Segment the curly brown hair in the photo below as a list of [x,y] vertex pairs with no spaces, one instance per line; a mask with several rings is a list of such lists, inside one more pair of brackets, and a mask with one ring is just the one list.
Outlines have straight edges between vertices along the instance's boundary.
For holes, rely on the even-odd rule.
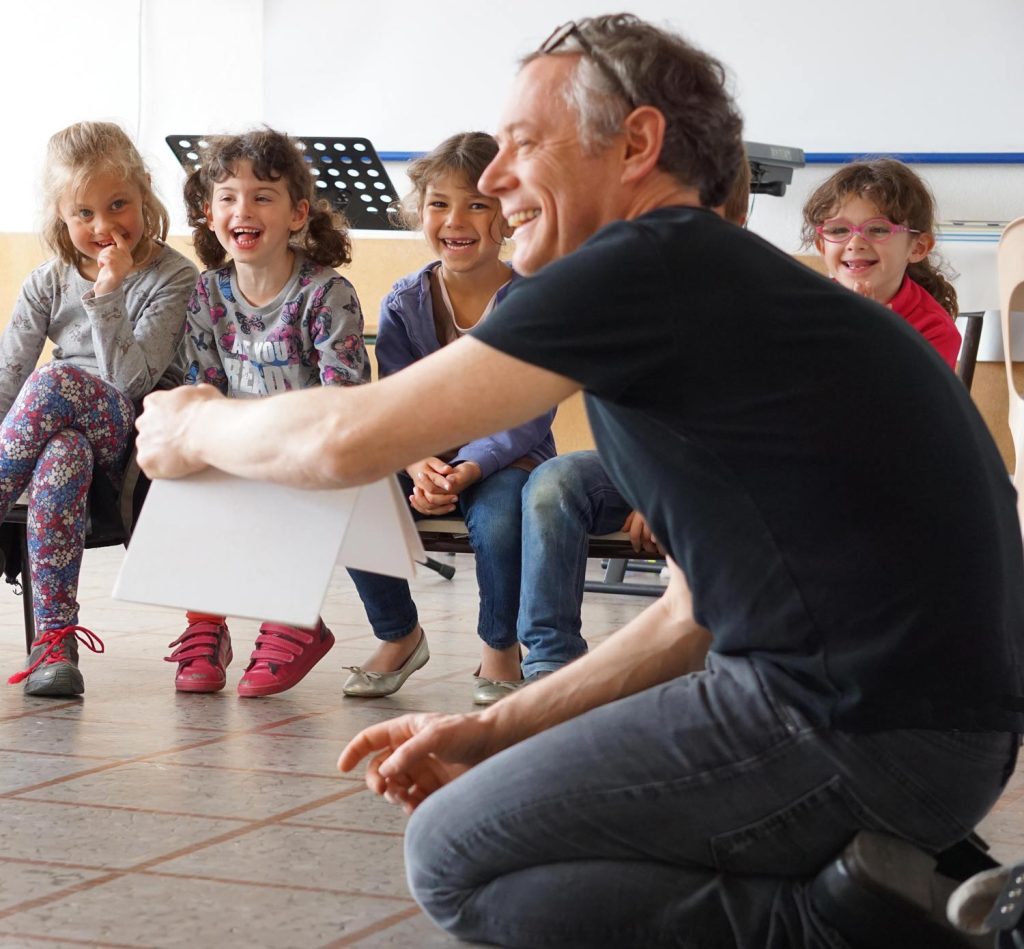
[[[933,234],[935,226],[935,200],[926,183],[904,163],[892,158],[875,158],[852,162],[842,167],[815,190],[804,204],[801,236],[804,247],[814,246],[817,236],[815,228],[834,215],[843,202],[852,197],[867,199],[895,223],[904,225],[923,234]],[[933,252],[922,260],[908,264],[907,272],[911,279],[923,287],[954,319],[958,312],[957,294],[950,281],[953,274],[937,254]]]
[[166,240],[169,224],[168,212],[153,190],[148,169],[134,144],[121,127],[113,123],[85,121],[74,124],[54,134],[48,141],[43,178],[43,189],[45,200],[42,235],[46,243],[62,262],[79,267],[85,257],[74,247],[60,211],[60,202],[69,194],[74,195],[100,174],[110,173],[135,186],[141,194],[144,236],[132,255],[138,261],[148,256],[153,240]]
[[310,205],[306,225],[292,236],[291,245],[301,248],[310,259],[324,266],[337,267],[351,262],[351,244],[344,216],[332,208],[325,199],[316,197],[314,178],[302,153],[302,144],[283,133],[267,128],[251,130],[239,135],[214,136],[204,140],[206,144],[201,147],[199,167],[189,175],[183,188],[188,222],[193,229],[193,243],[198,257],[208,270],[221,266],[227,258],[226,251],[208,225],[207,208],[215,185],[235,175],[239,162],[249,162],[254,176],[263,181],[285,181],[293,206],[304,200]]

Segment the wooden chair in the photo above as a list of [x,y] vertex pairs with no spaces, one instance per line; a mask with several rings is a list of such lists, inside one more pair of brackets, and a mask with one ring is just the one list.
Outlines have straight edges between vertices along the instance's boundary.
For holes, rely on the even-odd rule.
[[[115,489],[107,477],[97,470],[94,474],[88,498],[88,523],[85,547],[92,548],[127,544],[150,483],[137,466],[133,449],[130,455],[120,490]],[[33,611],[33,588],[27,545],[27,507],[19,501],[8,513],[0,526],[0,552],[4,577],[23,597],[23,608],[26,651],[30,653],[35,634]]]
[[1011,311],[1024,311],[1024,218],[1018,218],[1007,225],[1003,232],[997,251],[997,262],[1002,340],[1009,398],[1009,423],[1015,451],[1014,484],[1018,492],[1018,512],[1024,525],[1024,397],[1018,389],[1014,380],[1011,323]]

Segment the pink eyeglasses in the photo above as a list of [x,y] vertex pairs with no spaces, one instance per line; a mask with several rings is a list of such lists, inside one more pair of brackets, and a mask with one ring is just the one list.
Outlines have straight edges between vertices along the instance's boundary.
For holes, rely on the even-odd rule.
[[883,217],[877,217],[869,220],[858,226],[843,219],[837,219],[829,221],[815,227],[815,232],[826,241],[833,243],[847,243],[854,234],[858,234],[865,240],[871,243],[882,243],[888,240],[893,234],[902,233],[922,233],[905,225],[895,224]]

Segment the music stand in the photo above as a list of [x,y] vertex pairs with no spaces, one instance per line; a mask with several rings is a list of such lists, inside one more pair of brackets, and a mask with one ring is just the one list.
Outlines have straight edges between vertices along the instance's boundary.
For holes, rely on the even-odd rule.
[[[392,221],[387,209],[399,201],[394,185],[370,141],[364,138],[313,136],[293,136],[315,179],[317,193],[345,215],[352,228],[395,230],[402,229]],[[207,146],[206,136],[193,134],[167,135],[165,140],[186,172],[190,175],[199,165],[200,152]]]

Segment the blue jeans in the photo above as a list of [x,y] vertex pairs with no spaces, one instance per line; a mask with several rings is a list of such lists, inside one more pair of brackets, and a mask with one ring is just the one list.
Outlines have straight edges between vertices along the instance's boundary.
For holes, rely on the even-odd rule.
[[896,835],[935,852],[965,837],[996,801],[1016,761],[1017,737],[1006,733],[899,731],[855,735],[821,728],[771,694],[751,660],[711,654],[705,669],[591,711],[494,756],[428,798],[414,813],[406,833],[406,865],[411,892],[436,923],[460,938],[505,946],[542,947],[658,946],[721,947],[823,947],[839,945],[809,907],[805,883],[862,828]]
[[582,451],[559,456],[544,462],[532,472],[523,492],[522,564],[522,590],[519,607],[518,639],[530,651],[523,663],[524,676],[557,669],[588,651],[581,633],[581,612],[587,561],[588,535],[610,533],[620,530],[631,508],[612,483],[595,451]]
[[[516,617],[519,605],[522,549],[521,530],[521,493],[529,473],[510,467],[501,470],[469,487],[458,499],[458,512],[465,520],[470,542],[474,550],[480,601],[477,635],[493,649],[506,649],[516,644]],[[417,625],[417,613],[407,580],[350,569],[349,573],[361,598],[375,636],[384,641],[394,641],[408,634]],[[412,493],[412,481],[403,474],[398,477],[406,494]],[[417,520],[425,518],[414,511]]]

